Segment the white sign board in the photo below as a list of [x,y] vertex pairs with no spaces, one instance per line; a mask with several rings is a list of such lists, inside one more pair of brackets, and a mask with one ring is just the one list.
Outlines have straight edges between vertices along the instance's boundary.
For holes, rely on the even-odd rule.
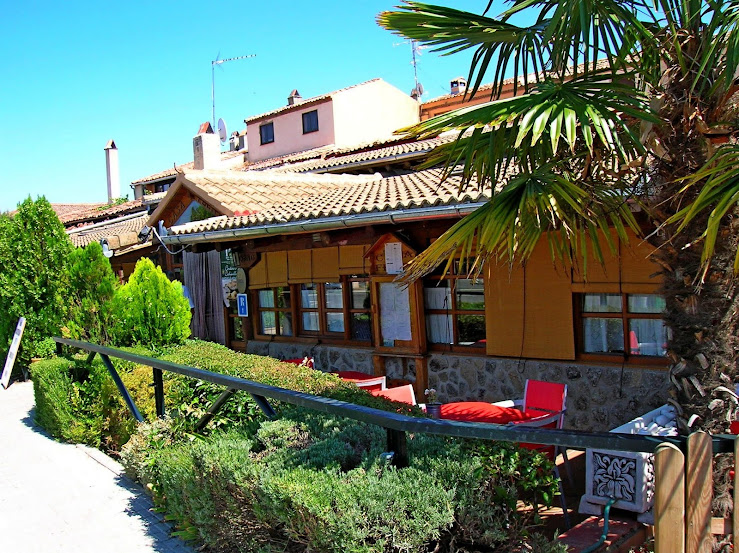
[[7,388],[20,344],[21,339],[26,323],[26,319],[22,316],[18,322],[12,341],[6,360],[2,374],[0,377],[0,384],[2,384],[3,388]]
[[401,274],[403,269],[402,250],[402,244],[398,242],[391,242],[386,244],[385,245],[385,268],[387,274]]
[[248,309],[247,294],[239,293],[241,294],[237,294],[237,299],[238,317],[248,317]]
[[393,283],[380,283],[380,302],[382,346],[391,347],[395,345],[395,340],[408,341],[412,339],[409,297],[409,290],[399,284]]

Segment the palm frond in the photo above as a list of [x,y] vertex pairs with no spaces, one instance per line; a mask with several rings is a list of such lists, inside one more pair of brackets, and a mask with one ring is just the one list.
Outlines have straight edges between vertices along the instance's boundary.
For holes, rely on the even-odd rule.
[[657,122],[656,117],[649,111],[644,98],[635,93],[632,87],[612,80],[609,75],[592,75],[558,83],[549,80],[539,83],[535,92],[450,112],[405,130],[417,136],[428,137],[452,130],[460,131],[457,140],[436,149],[423,166],[430,167],[443,163],[448,170],[462,168],[464,186],[474,177],[479,185],[484,187],[502,177],[513,160],[522,169],[531,170],[563,154],[563,145],[569,149],[570,155],[583,149],[592,155],[596,149],[615,154],[626,163],[643,153],[641,143],[629,124],[627,118]]
[[555,163],[529,171],[524,171],[512,177],[489,202],[454,225],[408,265],[401,280],[410,281],[420,278],[444,262],[450,263],[456,258],[475,255],[473,266],[480,267],[490,258],[512,262],[528,258],[541,238],[546,234],[553,257],[565,263],[571,262],[571,255],[584,253],[578,245],[587,241],[583,238],[595,236],[593,255],[598,262],[603,262],[603,253],[596,237],[604,238],[611,249],[615,247],[608,229],[609,225],[615,227],[619,235],[626,236],[626,227],[638,232],[638,226],[623,197],[610,187],[588,184],[559,171]]
[[[476,93],[492,63],[494,68],[494,85],[492,93],[495,98],[499,95],[512,59],[513,81],[514,90],[518,87],[519,77],[534,73],[534,80],[545,77],[549,45],[543,38],[546,22],[527,27],[521,27],[507,22],[454,9],[417,2],[409,2],[398,7],[400,11],[381,12],[376,19],[379,25],[397,34],[430,46],[444,55],[449,55],[472,48],[475,49],[468,77],[472,97]],[[530,85],[524,78],[523,86],[526,91]]]
[[[702,237],[704,241],[702,253],[702,263],[706,266],[714,253],[723,218],[728,214],[730,210],[735,209],[739,200],[739,145],[731,144],[722,147],[708,160],[704,167],[688,177],[683,179],[686,183],[680,192],[684,192],[693,187],[700,186],[700,191],[694,200],[665,221],[665,225],[678,224],[677,232],[684,230],[690,223],[703,214],[708,213],[706,227]],[[739,248],[735,254],[734,269],[735,273],[739,273]]]

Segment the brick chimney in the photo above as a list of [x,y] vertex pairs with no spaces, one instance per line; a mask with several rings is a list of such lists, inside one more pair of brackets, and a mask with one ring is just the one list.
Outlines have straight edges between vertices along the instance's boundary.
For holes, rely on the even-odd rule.
[[209,122],[201,124],[198,133],[193,139],[193,146],[194,166],[195,170],[212,169],[217,168],[220,164],[220,140],[218,136],[214,134],[212,127]]
[[462,94],[466,91],[467,83],[466,79],[463,77],[458,77],[451,80],[450,85],[451,91],[451,95],[455,95]]
[[107,188],[108,196],[108,203],[112,203],[113,200],[121,197],[120,188],[119,161],[117,148],[113,139],[111,139],[104,148],[106,159]]
[[288,103],[288,105],[293,105],[298,104],[302,102],[302,97],[296,88],[290,94],[287,99]]

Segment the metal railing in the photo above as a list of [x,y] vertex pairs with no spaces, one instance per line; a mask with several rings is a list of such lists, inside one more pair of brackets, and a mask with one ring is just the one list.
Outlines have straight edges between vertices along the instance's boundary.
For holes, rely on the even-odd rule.
[[[661,443],[672,443],[685,452],[686,437],[656,436],[541,428],[433,419],[409,416],[264,384],[210,371],[135,354],[122,350],[70,339],[54,337],[59,351],[63,345],[91,352],[88,361],[96,354],[100,355],[133,416],[139,421],[144,420],[109,358],[112,357],[151,367],[153,371],[153,380],[157,416],[164,416],[164,394],[162,372],[166,371],[224,386],[226,390],[214,403],[200,422],[202,427],[236,390],[249,393],[263,412],[270,418],[277,417],[268,400],[277,400],[321,412],[353,419],[385,428],[388,436],[388,449],[395,453],[393,461],[399,467],[408,466],[408,453],[406,445],[406,432],[434,434],[455,437],[550,445],[582,450],[587,448],[652,453]],[[718,435],[712,437],[712,449],[714,453],[733,453],[735,436]]]

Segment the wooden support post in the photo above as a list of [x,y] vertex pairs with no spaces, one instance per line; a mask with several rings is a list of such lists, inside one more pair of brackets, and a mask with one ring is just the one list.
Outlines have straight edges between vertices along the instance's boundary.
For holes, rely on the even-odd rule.
[[403,431],[387,429],[387,448],[394,453],[393,461],[393,465],[399,468],[404,468],[408,466],[409,462],[407,446],[406,433]]
[[686,481],[687,486],[686,507],[686,553],[711,553],[712,547],[711,522],[712,518],[711,503],[713,487],[712,478],[712,445],[711,436],[704,432],[700,431],[691,434],[688,438],[688,451]]
[[654,457],[655,483],[654,520],[655,553],[680,553],[684,551],[685,541],[685,487],[684,468],[685,462],[683,453],[675,445],[664,443],[657,446]]
[[416,371],[416,376],[414,384],[414,390],[419,402],[425,402],[425,390],[428,389],[428,373],[427,369],[428,363],[428,359],[424,356],[415,359]]
[[221,393],[221,394],[208,409],[205,414],[201,417],[196,426],[196,430],[199,431],[203,429],[226,402],[237,390],[230,388]]
[[155,403],[157,416],[161,418],[165,415],[163,380],[162,371],[156,368],[152,368],[155,397]]
[[143,418],[113,365],[108,355],[101,354],[101,358],[107,369],[114,381],[120,393],[127,405],[134,418],[139,422],[143,422]]

